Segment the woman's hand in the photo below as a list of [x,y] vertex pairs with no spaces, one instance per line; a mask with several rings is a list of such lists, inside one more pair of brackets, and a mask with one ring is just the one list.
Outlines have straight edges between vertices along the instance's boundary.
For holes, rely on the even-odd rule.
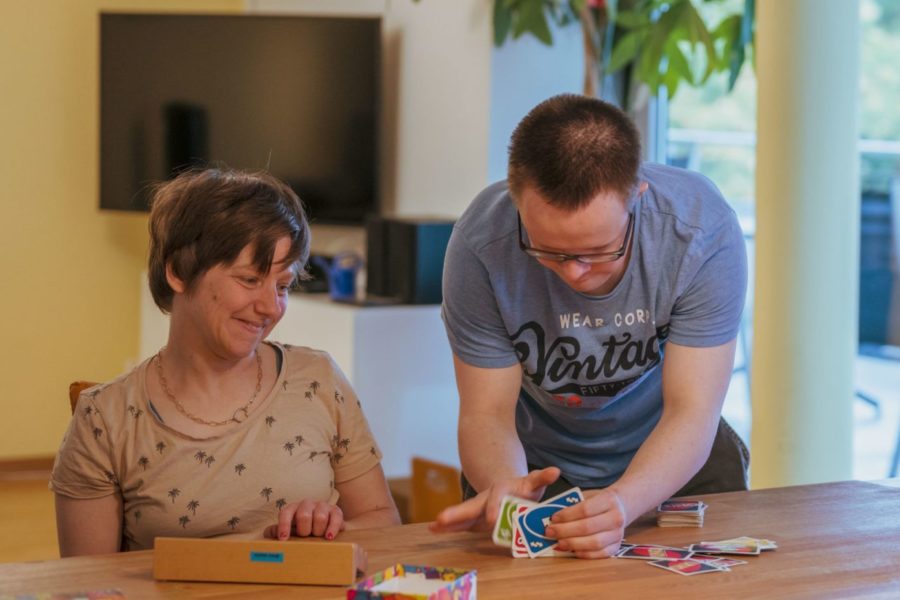
[[292,534],[301,537],[323,537],[329,540],[334,539],[337,534],[344,529],[344,517],[341,508],[323,501],[304,500],[286,505],[280,511],[278,523],[267,527],[263,536],[286,541]]

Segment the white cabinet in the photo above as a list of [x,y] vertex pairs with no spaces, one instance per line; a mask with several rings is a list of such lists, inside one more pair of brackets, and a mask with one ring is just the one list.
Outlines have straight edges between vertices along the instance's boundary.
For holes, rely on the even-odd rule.
[[410,475],[410,458],[416,455],[459,467],[456,436],[458,419],[458,397],[453,371],[452,356],[437,305],[410,305],[361,307],[331,302],[326,295],[291,294],[286,315],[269,337],[274,340],[326,350],[333,356],[355,388],[376,439],[384,454],[383,465],[387,477],[404,477]]

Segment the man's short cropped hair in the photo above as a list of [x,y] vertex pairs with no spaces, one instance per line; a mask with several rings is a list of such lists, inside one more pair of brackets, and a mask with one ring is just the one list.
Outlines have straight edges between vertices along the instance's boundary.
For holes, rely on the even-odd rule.
[[584,206],[602,192],[613,191],[627,199],[637,182],[637,175],[641,159],[640,135],[633,122],[623,111],[611,104],[595,98],[572,94],[561,94],[540,103],[525,116],[513,132],[509,152],[508,178],[511,195],[516,200],[526,186],[531,186],[552,205],[574,211]]
[[165,276],[168,265],[190,292],[199,277],[214,266],[233,264],[245,247],[252,246],[254,264],[260,273],[268,273],[272,266],[276,243],[286,236],[292,241],[286,261],[298,276],[302,276],[309,256],[310,242],[309,227],[302,203],[294,191],[279,179],[265,172],[248,172],[222,168],[187,170],[171,180],[157,186],[152,197],[149,223],[150,241],[148,265],[150,290],[157,306],[164,312],[171,311],[174,292]]

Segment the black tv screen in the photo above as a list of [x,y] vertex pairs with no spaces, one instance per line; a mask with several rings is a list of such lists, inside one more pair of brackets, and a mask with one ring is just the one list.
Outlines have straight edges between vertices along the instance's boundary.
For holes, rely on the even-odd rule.
[[149,184],[170,178],[180,171],[193,166],[212,165],[268,171],[291,185],[307,206],[313,221],[356,224],[378,209],[377,169],[381,19],[302,16],[119,14],[103,13],[100,17],[100,205],[102,209],[147,210]]

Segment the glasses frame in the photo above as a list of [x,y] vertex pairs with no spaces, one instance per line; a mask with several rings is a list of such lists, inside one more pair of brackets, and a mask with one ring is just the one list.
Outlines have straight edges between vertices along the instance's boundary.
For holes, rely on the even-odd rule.
[[614,262],[621,259],[627,252],[629,244],[633,235],[634,225],[634,213],[629,211],[629,218],[622,246],[618,250],[611,252],[580,254],[571,254],[547,251],[528,246],[523,240],[523,229],[520,215],[517,210],[518,237],[519,247],[525,254],[535,259],[561,263],[571,260],[584,264],[597,264]]

